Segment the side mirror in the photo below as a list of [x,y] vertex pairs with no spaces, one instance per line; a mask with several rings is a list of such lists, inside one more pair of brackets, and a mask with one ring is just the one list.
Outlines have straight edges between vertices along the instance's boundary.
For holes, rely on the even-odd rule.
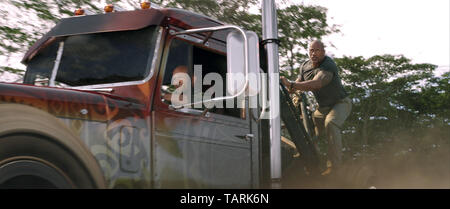
[[[233,99],[241,95],[248,96],[256,96],[259,92],[261,80],[260,82],[259,43],[257,34],[253,32],[246,32],[237,26],[229,25],[221,26],[214,27],[193,29],[177,32],[171,35],[191,34],[196,33],[211,32],[231,29],[235,31],[229,33],[227,37],[227,92],[231,95],[229,96],[221,97],[199,102],[189,104],[189,105],[204,104],[209,102],[213,102]],[[173,108],[178,109],[182,108],[184,106],[173,106]]]
[[[244,88],[247,88],[245,94],[247,96],[256,96],[260,90],[260,71],[259,48],[259,38],[255,32],[248,31],[246,32],[247,40],[247,44],[242,34],[237,31],[232,31],[227,37],[227,92],[231,95],[236,95],[243,91]],[[245,45],[247,45],[247,56],[245,56]],[[248,67],[248,70],[245,68]]]

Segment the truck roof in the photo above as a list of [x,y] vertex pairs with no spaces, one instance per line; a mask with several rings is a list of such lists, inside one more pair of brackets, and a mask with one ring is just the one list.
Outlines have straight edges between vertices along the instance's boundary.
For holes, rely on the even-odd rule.
[[[152,8],[144,10],[124,11],[102,14],[93,15],[77,16],[61,19],[59,23],[32,46],[26,53],[21,62],[25,64],[30,60],[43,48],[57,38],[66,36],[86,34],[120,31],[137,30],[150,26],[155,25],[165,26],[170,25],[174,25],[180,28],[189,29],[218,26],[220,25],[224,25],[224,23],[202,15],[184,10],[171,8],[157,9]],[[214,39],[225,41],[226,37],[223,33],[215,33],[213,36]]]

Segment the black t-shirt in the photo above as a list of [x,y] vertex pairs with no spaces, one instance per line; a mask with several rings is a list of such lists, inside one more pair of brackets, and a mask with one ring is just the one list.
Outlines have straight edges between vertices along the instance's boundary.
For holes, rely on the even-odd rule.
[[311,60],[305,62],[300,70],[300,74],[299,75],[300,81],[305,81],[312,80],[317,74],[321,70],[327,71],[333,73],[333,77],[330,83],[318,90],[313,92],[318,103],[320,107],[330,107],[335,105],[339,100],[344,98],[348,96],[348,95],[343,86],[340,78],[338,72],[338,68],[336,64],[332,58],[326,56],[318,68],[314,68]]

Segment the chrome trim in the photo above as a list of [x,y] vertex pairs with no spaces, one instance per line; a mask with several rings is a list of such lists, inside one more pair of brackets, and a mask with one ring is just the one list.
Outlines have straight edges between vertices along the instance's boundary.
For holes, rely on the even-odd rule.
[[248,42],[248,38],[246,33],[244,30],[237,26],[231,25],[226,25],[224,26],[211,27],[205,28],[193,29],[177,32],[172,35],[176,35],[175,36],[179,35],[196,33],[207,32],[224,30],[229,29],[233,29],[238,31],[243,35],[244,41],[244,46],[245,80],[245,84],[243,88],[236,94],[231,96],[221,97],[199,102],[195,102],[190,104],[186,104],[179,106],[177,106],[171,105],[172,108],[179,109],[185,107],[194,106],[197,104],[204,104],[204,103],[220,101],[237,98],[238,97],[245,92],[248,86],[249,82],[248,76],[250,67],[249,64],[249,60],[248,53],[249,55]]
[[114,90],[111,88],[104,88],[102,89],[76,89],[78,90],[93,91],[97,92],[101,92],[112,93]]
[[200,116],[208,118],[212,116],[211,115],[207,110],[208,109],[204,110],[199,110],[187,108],[183,108],[181,109],[176,109],[175,111],[177,112],[189,114],[197,116]]
[[64,49],[64,43],[62,40],[59,44],[59,49],[58,47],[57,55],[54,66],[52,70],[51,79],[50,77],[49,86],[51,87],[55,87],[55,81],[57,73],[59,69],[60,64]]
[[134,81],[122,82],[105,84],[89,85],[83,86],[69,87],[65,87],[65,89],[90,90],[93,89],[98,89],[111,88],[125,86],[136,85],[140,85],[145,83],[149,81],[153,76],[156,69],[156,62],[158,58],[158,54],[159,54],[162,48],[161,43],[161,41],[163,29],[164,28],[160,27],[158,33],[159,33],[156,41],[153,59],[152,60],[152,64],[150,68],[151,68],[149,74],[145,79],[138,81]]
[[[274,43],[270,43],[266,45],[267,55],[267,68],[269,83],[269,89],[270,105],[269,103],[270,113],[269,123],[270,131],[270,163],[272,186],[276,188],[281,186],[282,171],[281,140],[281,129],[280,106],[280,98],[279,94],[280,89],[279,63],[279,51],[278,44]],[[262,19],[263,41],[270,39],[278,39],[278,34],[277,7],[274,0],[262,0]]]
[[247,141],[252,141],[250,140],[254,139],[255,135],[254,137],[254,134],[247,134],[246,133],[245,138]]
[[190,41],[198,44],[202,44],[203,42],[203,40],[201,39],[196,38],[191,36],[185,35],[176,35],[176,37]]
[[[266,78],[263,70],[261,68],[260,70],[260,77],[261,87],[261,91],[264,91],[262,95],[261,94],[262,99],[259,101],[262,101],[262,109],[259,117],[256,121],[257,123],[261,121],[265,115],[266,113],[267,107],[268,109],[267,103],[267,99],[269,92],[267,91],[269,91],[266,87],[267,82],[267,78]],[[264,76],[261,76],[262,75]]]

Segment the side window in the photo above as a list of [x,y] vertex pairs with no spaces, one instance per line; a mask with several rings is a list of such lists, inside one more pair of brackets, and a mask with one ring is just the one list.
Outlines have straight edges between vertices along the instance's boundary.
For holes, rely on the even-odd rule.
[[[171,43],[170,47],[161,89],[161,98],[164,103],[169,104],[189,104],[209,98],[222,97],[226,95],[226,81],[227,63],[226,56],[213,51],[196,46],[179,39],[173,39]],[[209,109],[209,112],[224,115],[241,118],[241,109],[236,107],[237,99],[228,102],[234,104],[234,108],[226,108],[227,106],[227,101],[223,101],[218,104],[214,107]],[[204,103],[200,109],[198,105],[190,108],[201,110],[206,108]],[[187,91],[190,95],[184,95]]]
[[[192,66],[192,51],[193,47],[189,44],[180,40],[174,39],[171,43],[165,71],[162,85],[161,89],[162,101],[167,104],[176,103],[171,100],[176,96],[173,95],[177,94],[176,89],[180,88],[180,85],[186,85],[186,87],[193,87],[190,80],[193,76]],[[181,83],[172,85],[172,79],[177,80],[177,78],[181,78],[179,80],[185,80]],[[192,101],[183,101],[186,103],[190,103]],[[193,89],[189,88],[190,94]],[[180,99],[180,102],[183,102],[182,99]],[[176,79],[175,76],[178,76]],[[181,97],[184,95],[180,95]]]
[[24,84],[30,84],[40,86],[48,86],[51,74],[51,70],[53,69],[55,60],[56,59],[59,43],[59,41],[54,41],[54,42],[42,50],[29,62],[26,73],[24,77]]

